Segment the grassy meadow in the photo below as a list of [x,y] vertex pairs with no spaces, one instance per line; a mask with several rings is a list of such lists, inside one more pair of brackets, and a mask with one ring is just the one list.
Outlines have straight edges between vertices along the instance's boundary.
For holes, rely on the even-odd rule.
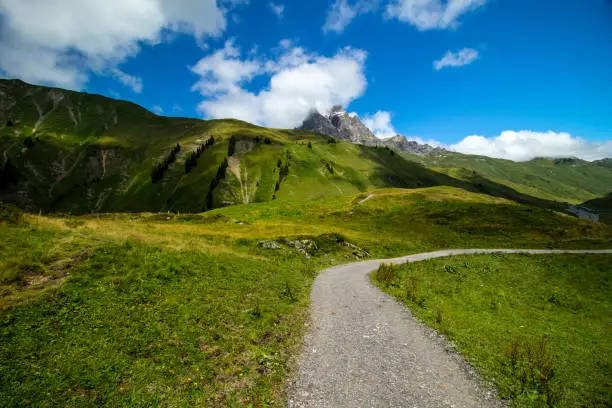
[[612,255],[509,255],[507,254],[458,256],[390,267],[386,265],[371,275],[373,281],[381,288],[405,303],[419,319],[446,336],[467,359],[489,380],[497,386],[502,398],[512,398],[514,407],[587,407],[591,408],[608,407],[612,399],[612,339],[609,334],[612,323]]
[[[119,213],[76,216],[44,216],[25,214],[5,206],[0,213],[0,406],[143,406],[280,407],[286,403],[285,382],[290,374],[306,327],[310,287],[317,273],[330,265],[358,260],[349,243],[369,252],[372,259],[456,247],[612,248],[612,228],[558,213],[452,187],[436,187],[409,190],[385,189],[306,202],[283,200],[226,207],[200,214],[154,213]],[[297,240],[313,242],[306,253],[288,244]],[[263,249],[257,245],[262,239],[277,242],[281,249]]]

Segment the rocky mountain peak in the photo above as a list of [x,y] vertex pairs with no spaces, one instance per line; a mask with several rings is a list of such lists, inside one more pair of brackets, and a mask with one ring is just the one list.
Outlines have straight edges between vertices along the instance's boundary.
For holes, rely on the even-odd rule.
[[378,139],[363,123],[357,115],[351,115],[340,105],[333,106],[328,115],[323,115],[315,109],[311,110],[309,114],[298,129],[314,131],[334,138],[358,144],[381,146],[386,146],[397,150],[420,155],[428,154],[436,149],[429,145],[407,140],[405,136],[398,134],[387,139]]
[[371,145],[376,144],[380,141],[374,135],[361,121],[356,115],[350,116],[343,107],[339,105],[335,105],[331,110],[327,116],[325,116],[315,110],[311,111],[300,127],[297,129],[309,130],[324,134],[339,139],[355,143]]

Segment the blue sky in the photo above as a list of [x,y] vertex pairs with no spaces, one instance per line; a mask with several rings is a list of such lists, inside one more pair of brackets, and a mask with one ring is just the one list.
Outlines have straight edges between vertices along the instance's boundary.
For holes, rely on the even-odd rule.
[[56,0],[51,8],[42,0],[0,0],[2,31],[0,35],[0,68],[4,76],[21,78],[30,82],[61,86],[126,99],[167,115],[211,118],[232,116],[273,127],[294,127],[311,107],[323,110],[338,102],[359,116],[382,138],[399,133],[418,140],[433,141],[460,151],[524,160],[536,155],[580,156],[589,160],[612,155],[612,2],[608,0],[370,0],[296,1],[224,0]]

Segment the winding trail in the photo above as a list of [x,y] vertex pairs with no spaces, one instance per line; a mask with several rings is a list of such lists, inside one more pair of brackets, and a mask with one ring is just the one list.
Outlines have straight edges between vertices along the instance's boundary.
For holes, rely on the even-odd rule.
[[505,407],[496,397],[495,392],[486,386],[458,354],[452,352],[446,342],[414,318],[409,310],[371,284],[368,275],[382,263],[403,263],[456,255],[491,253],[566,254],[612,254],[612,250],[548,250],[460,249],[425,253],[384,260],[373,260],[337,266],[325,270],[316,279],[311,292],[313,326],[306,336],[296,378],[289,387],[289,407],[307,407],[352,408],[363,407],[474,408]]

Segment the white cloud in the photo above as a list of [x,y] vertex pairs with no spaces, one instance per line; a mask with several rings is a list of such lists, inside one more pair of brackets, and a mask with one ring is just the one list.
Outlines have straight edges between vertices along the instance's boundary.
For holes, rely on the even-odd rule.
[[375,136],[381,139],[385,139],[397,135],[397,133],[394,128],[391,122],[391,114],[386,111],[378,111],[373,115],[366,115],[363,120],[364,125],[367,127],[373,132]]
[[387,6],[386,15],[389,18],[396,18],[412,25],[422,31],[434,29],[441,29],[456,28],[459,24],[458,20],[461,15],[474,10],[485,4],[488,0],[395,0]]
[[465,48],[457,52],[447,51],[445,55],[439,60],[433,62],[433,66],[435,70],[439,70],[445,67],[458,67],[470,64],[478,59],[479,55],[477,51],[471,48]]
[[164,113],[164,109],[159,105],[155,105],[152,107],[152,111],[157,114],[159,115],[163,115]]
[[285,5],[280,4],[276,4],[272,2],[268,4],[269,5],[274,14],[280,19],[282,19],[284,15]]
[[222,93],[232,93],[240,90],[240,85],[244,82],[250,80],[262,70],[260,62],[253,59],[247,60],[241,60],[239,50],[233,45],[233,40],[228,40],[225,44],[224,48],[216,51],[212,54],[199,60],[195,66],[191,67],[192,71],[201,77],[199,81],[193,86],[193,89],[199,90],[201,94],[210,96]]
[[172,110],[174,113],[178,113],[183,111],[182,107],[177,104],[173,104],[172,109]]
[[347,0],[335,0],[328,10],[325,23],[322,30],[326,33],[332,31],[338,33],[342,33],[346,27],[350,24],[353,19],[359,15],[374,11],[378,5],[378,0],[358,0],[354,5],[350,5]]
[[127,58],[137,54],[142,43],[155,44],[161,41],[163,33],[186,33],[200,39],[221,34],[226,26],[226,11],[218,6],[216,0],[41,0],[0,0],[0,18],[2,22],[0,29],[0,68],[6,76],[17,77],[30,82],[50,84],[76,89],[82,88],[87,81],[90,71],[113,75],[112,69]]
[[[315,108],[322,112],[337,104],[346,106],[354,99],[362,95],[368,83],[363,72],[366,56],[364,51],[347,47],[338,51],[332,58],[309,53],[301,47],[281,47],[281,54],[272,59],[241,58],[237,50],[230,41],[224,48],[202,59],[191,70],[202,77],[193,87],[207,98],[199,104],[198,111],[207,118],[237,118],[250,122],[273,127],[291,128],[299,125],[311,109]],[[269,77],[269,84],[260,92],[251,92],[243,86],[260,74]]]
[[552,131],[544,132],[537,132],[528,130],[516,131],[503,131],[499,136],[489,138],[477,135],[469,136],[465,138],[458,143],[450,146],[450,149],[461,153],[482,155],[518,161],[525,161],[537,157],[576,157],[586,160],[595,160],[607,157],[612,157],[612,141],[596,142],[590,142],[578,137],[574,137],[568,133],[557,133]]
[[126,86],[130,87],[136,93],[141,93],[143,88],[143,83],[140,77],[133,76],[126,73],[122,71],[118,68],[115,67],[110,69],[114,77]]

